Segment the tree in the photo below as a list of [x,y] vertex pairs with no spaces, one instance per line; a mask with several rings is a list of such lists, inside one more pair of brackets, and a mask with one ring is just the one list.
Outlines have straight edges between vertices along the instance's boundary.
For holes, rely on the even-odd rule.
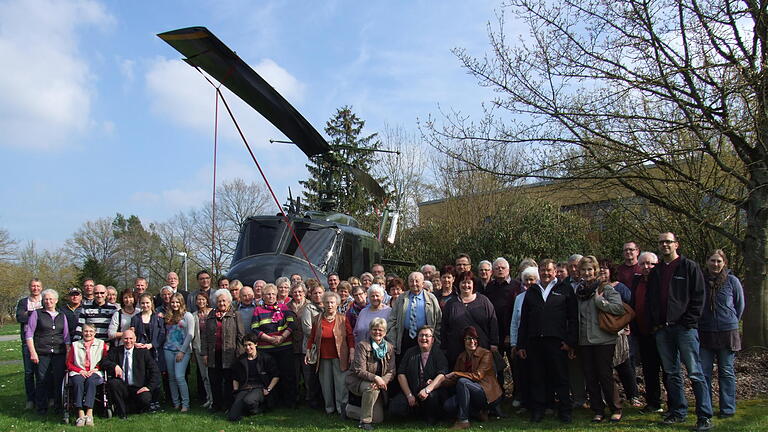
[[[613,0],[548,2],[540,0],[511,0],[507,6],[527,28],[523,43],[511,45],[502,14],[498,27],[490,32],[491,54],[479,59],[462,50],[455,51],[464,67],[497,95],[482,122],[475,126],[454,115],[443,127],[432,121],[426,129],[432,144],[458,158],[454,142],[483,142],[517,151],[528,148],[530,162],[521,169],[497,173],[515,178],[572,179],[626,189],[691,227],[695,226],[726,239],[743,259],[747,308],[744,319],[745,345],[768,345],[768,281],[765,274],[768,251],[768,75],[764,69],[768,55],[768,13],[763,3],[731,0]],[[708,211],[712,203],[725,211]],[[476,165],[478,169],[493,171],[493,167]]]
[[8,231],[4,229],[0,229],[0,261],[7,261],[11,259],[15,253],[16,241],[12,239]]
[[75,261],[84,262],[90,258],[94,259],[103,265],[107,274],[114,275],[117,271],[117,255],[119,251],[119,240],[114,236],[112,224],[113,220],[109,218],[100,218],[93,221],[87,221],[74,233],[72,238],[68,239],[65,243],[66,250]]
[[104,266],[96,259],[92,257],[88,257],[84,262],[78,273],[77,278],[78,286],[82,286],[84,281],[87,279],[92,279],[99,284],[117,286],[118,284],[114,276],[109,274]]
[[372,211],[381,206],[362,185],[345,165],[350,165],[367,173],[371,171],[371,165],[374,159],[373,152],[359,149],[378,149],[380,145],[377,134],[363,136],[364,121],[354,114],[348,105],[338,109],[334,115],[326,124],[325,131],[329,138],[329,142],[332,152],[312,158],[307,166],[310,176],[307,180],[299,182],[305,187],[304,196],[305,200],[310,207],[317,209],[326,208],[328,200],[335,200],[334,210],[354,216],[365,226],[375,226],[375,216]]

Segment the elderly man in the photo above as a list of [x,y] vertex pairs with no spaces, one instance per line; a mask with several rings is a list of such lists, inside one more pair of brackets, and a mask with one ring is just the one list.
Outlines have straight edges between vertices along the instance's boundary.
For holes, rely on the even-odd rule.
[[410,414],[419,416],[426,419],[428,425],[435,425],[441,417],[442,405],[447,397],[441,385],[446,374],[450,372],[448,362],[442,351],[434,342],[434,328],[425,325],[418,332],[418,346],[410,348],[402,357],[402,362],[398,364],[397,379],[402,392],[397,394],[391,401],[389,407],[390,415],[404,417]]
[[[574,407],[586,407],[586,394],[582,363],[581,358],[578,354],[573,358],[569,359],[568,363],[569,379],[573,404]],[[570,287],[574,294],[580,282],[579,268],[579,264],[583,256],[580,254],[573,254],[568,259],[568,277],[561,282]]]
[[157,364],[148,350],[135,347],[136,339],[135,333],[130,329],[123,332],[123,345],[110,350],[106,358],[101,361],[101,369],[106,370],[116,378],[108,380],[108,387],[116,407],[116,414],[121,418],[127,418],[128,412],[142,412],[147,410],[150,405],[152,391],[160,384],[160,372]]
[[94,295],[95,281],[91,278],[86,278],[83,282],[82,294],[83,296],[82,305],[90,305],[94,300]]
[[[516,295],[522,291],[521,286],[518,280],[510,277],[510,267],[508,262],[505,258],[501,257],[493,261],[493,278],[489,283],[486,288],[485,294],[494,306],[499,328],[499,337],[501,341],[500,351],[507,356],[510,366],[513,366],[513,356],[511,355],[510,340],[510,327],[515,299]],[[499,378],[499,384],[504,388],[504,371],[496,371]]]
[[255,307],[254,296],[254,292],[252,288],[248,286],[245,286],[239,290],[239,298],[240,300],[236,308],[241,318],[244,328],[250,330]]
[[492,264],[488,260],[483,260],[478,263],[478,278],[481,284],[475,287],[475,292],[487,295],[486,292],[488,284],[490,284],[493,279]]
[[[266,281],[262,280],[256,280],[253,285],[254,299],[254,303],[257,305],[263,305],[262,292],[263,289],[266,285]],[[299,282],[293,282],[293,278],[291,278],[291,285]],[[307,281],[307,289],[310,289],[309,285],[309,281]],[[301,280],[298,281],[301,282]]]
[[69,338],[73,340],[78,323],[80,314],[82,310],[82,294],[80,288],[74,287],[69,290],[65,298],[66,302],[65,306],[60,308],[67,318]]
[[371,268],[371,273],[374,277],[385,277],[385,270],[383,266],[383,265],[376,263],[378,264],[374,264]]
[[79,317],[78,323],[73,340],[78,340],[82,338],[82,329],[83,325],[88,324],[92,325],[96,331],[96,338],[106,341],[108,341],[108,329],[112,316],[117,310],[117,306],[107,303],[106,299],[107,295],[107,287],[101,284],[97,284],[93,289],[94,298],[92,304],[84,305]]
[[645,394],[646,406],[640,410],[644,413],[662,412],[661,403],[661,393],[660,378],[666,383],[662,370],[661,362],[654,335],[652,334],[648,318],[649,312],[646,303],[648,277],[658,262],[658,258],[653,252],[644,252],[639,255],[638,262],[640,273],[635,275],[630,285],[632,296],[630,305],[634,308],[637,317],[631,324],[631,333],[636,339],[643,372],[643,381],[645,385]]
[[624,262],[617,266],[617,273],[616,277],[618,281],[629,287],[632,283],[634,277],[642,271],[638,263],[639,249],[636,243],[632,241],[623,244],[623,254]]
[[421,266],[420,270],[423,275],[424,275],[426,281],[427,280],[431,280],[435,277],[439,276],[439,274],[437,274],[437,270],[435,266],[430,264],[425,264]]
[[691,382],[696,402],[696,412],[697,418],[696,431],[710,430],[713,426],[711,396],[704,377],[699,355],[698,322],[703,311],[706,286],[702,272],[695,262],[677,253],[679,243],[674,233],[667,232],[659,234],[658,243],[662,260],[650,273],[647,285],[646,304],[651,329],[655,334],[656,343],[661,358],[664,371],[667,375],[667,386],[669,402],[669,413],[664,420],[665,425],[684,422],[687,412],[687,406],[682,379],[681,362],[685,364],[688,377]]
[[[188,291],[179,288],[179,277],[176,272],[169,272],[166,277],[166,285],[171,287],[173,293],[180,293],[186,302],[192,301],[194,304],[194,297],[190,300]],[[154,299],[155,306],[159,306],[163,304],[163,301],[160,295],[161,294],[157,294]],[[146,292],[147,286],[146,279],[142,278],[137,278],[137,285],[135,288],[137,291],[139,288],[138,284],[140,279],[143,280],[143,288]],[[135,297],[139,298],[139,294]]]
[[442,314],[437,298],[433,294],[423,290],[424,276],[419,272],[413,272],[408,276],[409,292],[401,295],[394,301],[390,315],[387,321],[387,340],[394,344],[396,356],[396,364],[400,362],[401,357],[408,349],[417,345],[417,339],[418,329],[427,324],[436,329],[435,339],[439,344],[439,335],[438,330],[441,324]]

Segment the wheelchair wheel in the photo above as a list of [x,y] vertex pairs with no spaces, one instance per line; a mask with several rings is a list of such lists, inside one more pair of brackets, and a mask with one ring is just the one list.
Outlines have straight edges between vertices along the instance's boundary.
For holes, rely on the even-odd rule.
[[111,408],[107,408],[105,413],[105,417],[108,419],[111,419],[113,416],[113,412]]

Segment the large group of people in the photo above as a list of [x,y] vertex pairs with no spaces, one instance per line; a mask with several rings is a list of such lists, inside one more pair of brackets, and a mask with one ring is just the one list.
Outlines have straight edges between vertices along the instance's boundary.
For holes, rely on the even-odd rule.
[[[51,399],[60,404],[58,389],[65,374],[71,388],[71,408],[76,410],[76,426],[92,426],[97,387],[104,387],[119,417],[166,408],[185,413],[192,408],[189,379],[196,379],[197,396],[205,409],[224,412],[231,422],[273,408],[293,408],[300,404],[358,421],[359,427],[368,431],[386,418],[416,416],[433,425],[445,418],[453,419],[452,429],[468,429],[471,422],[507,416],[501,406],[508,388],[511,408],[528,414],[530,422],[539,423],[550,410],[564,423],[571,423],[574,408],[590,408],[593,422],[621,422],[624,404],[638,406],[640,413],[662,413],[664,425],[684,422],[687,412],[682,363],[695,395],[697,432],[713,427],[712,378],[714,363],[718,368],[720,418],[732,417],[736,411],[734,356],[740,349],[739,323],[745,304],[740,280],[729,270],[725,252],[714,250],[703,267],[678,253],[678,238],[671,232],[659,234],[657,253],[641,252],[634,241],[623,245],[623,263],[576,254],[561,262],[548,258],[522,260],[513,276],[506,258],[480,262],[473,272],[472,259],[464,253],[440,269],[427,263],[403,280],[377,263],[370,272],[344,280],[334,273],[327,275],[327,284],[295,274],[249,285],[222,277],[216,281],[205,269],[197,273],[198,290],[190,293],[178,287],[179,276],[171,271],[156,297],[149,293],[146,278],[137,278],[133,288],[118,292],[91,279],[67,292],[66,301],[59,304],[59,294],[36,278],[29,282],[29,295],[19,301],[16,316],[21,326],[27,408],[46,414]],[[640,368],[645,390],[643,403],[636,384],[635,367]],[[511,368],[512,383],[505,383],[505,368]],[[662,385],[666,390],[666,412],[662,407]],[[188,372],[191,363],[196,364],[194,376]]]

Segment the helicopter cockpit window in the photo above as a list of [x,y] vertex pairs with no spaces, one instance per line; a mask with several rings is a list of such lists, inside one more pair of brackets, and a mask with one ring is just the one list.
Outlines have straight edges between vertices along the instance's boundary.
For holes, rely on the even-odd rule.
[[[304,224],[296,224],[294,228],[296,234],[301,242],[302,246],[308,257],[310,262],[321,268],[324,267],[329,257],[329,252],[332,248],[337,235],[335,227],[328,227],[308,226]],[[295,239],[290,233],[290,242],[284,253],[305,259]]]
[[263,253],[274,253],[278,246],[281,230],[278,226],[278,221],[250,221],[247,226],[244,241],[239,242],[239,247],[233,258],[234,261],[240,258]]

